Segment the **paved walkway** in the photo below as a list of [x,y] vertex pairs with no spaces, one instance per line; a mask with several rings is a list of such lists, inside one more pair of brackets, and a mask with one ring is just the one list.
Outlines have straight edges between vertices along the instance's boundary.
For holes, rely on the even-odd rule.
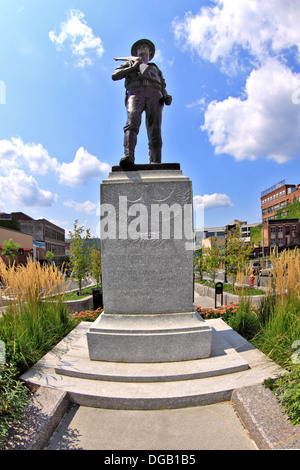
[[169,410],[140,411],[134,410],[111,410],[74,406],[61,422],[48,447],[49,450],[66,450],[70,449],[93,450],[125,450],[129,451],[144,450],[257,450],[256,446],[243,426],[235,411],[232,402],[197,407]]
[[[230,402],[197,407],[167,410],[142,411],[138,410],[110,410],[74,405],[70,411],[61,422],[49,445],[48,449],[53,450],[78,449],[89,450],[178,450],[257,450],[256,446],[241,422],[235,411],[234,404]],[[215,300],[209,297],[202,297],[195,293],[194,304],[203,307],[215,307]]]

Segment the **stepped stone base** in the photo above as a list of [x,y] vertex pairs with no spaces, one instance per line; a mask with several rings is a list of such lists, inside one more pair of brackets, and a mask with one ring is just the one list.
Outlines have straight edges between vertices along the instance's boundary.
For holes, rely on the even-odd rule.
[[130,409],[134,410],[169,409],[205,405],[230,400],[233,390],[243,387],[260,383],[265,379],[276,375],[281,368],[234,331],[220,319],[205,321],[212,329],[212,343],[210,358],[189,361],[156,363],[122,363],[90,360],[86,334],[92,324],[84,321],[50,352],[20,378],[33,385],[49,387],[67,392],[70,401],[80,405],[111,409]]
[[159,315],[116,315],[102,314],[91,327],[87,333],[87,338],[90,360],[95,361],[125,362],[141,363],[170,362],[185,361],[210,357],[212,331],[199,314],[195,311],[188,313],[167,314]]

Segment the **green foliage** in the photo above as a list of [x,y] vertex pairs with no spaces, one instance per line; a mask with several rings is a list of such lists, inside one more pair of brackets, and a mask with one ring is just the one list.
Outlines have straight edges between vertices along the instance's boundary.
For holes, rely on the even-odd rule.
[[102,274],[101,265],[101,251],[100,247],[95,244],[92,248],[91,251],[90,273],[90,274],[96,282],[98,288],[101,283],[101,272]]
[[209,248],[203,248],[203,253],[204,267],[205,271],[213,278],[214,281],[216,275],[219,270],[220,265],[221,263],[221,259],[219,247],[217,243],[217,239],[216,237],[211,239],[211,247]]
[[265,381],[265,386],[273,391],[276,395],[279,401],[284,408],[285,412],[291,420],[292,424],[296,425],[300,424],[300,364],[295,364],[291,363],[289,369],[289,373],[286,373],[279,376],[274,381],[269,379]]
[[90,239],[90,233],[89,229],[86,230],[86,234],[87,235],[83,236],[84,229],[83,226],[78,226],[78,220],[75,220],[74,225],[73,232],[69,231],[70,241],[70,257],[72,269],[72,278],[77,281],[80,294],[82,287],[82,282],[85,278],[90,266],[90,253],[91,249],[89,241]]
[[0,398],[1,396],[0,405],[0,447],[1,449],[1,444],[7,435],[7,431],[15,419],[20,419],[29,400],[29,391],[25,385],[17,379],[18,375],[18,371],[14,365],[10,364],[0,364]]
[[299,340],[300,324],[300,299],[294,295],[289,295],[283,299],[279,297],[268,297],[260,309],[260,321],[262,326],[261,330],[256,338],[254,343],[261,351],[270,356],[270,358],[283,367],[286,367],[293,352],[292,347],[293,342]]
[[36,362],[45,354],[51,350],[56,343],[73,329],[75,324],[71,317],[69,317],[66,306],[60,302],[46,302],[39,301],[35,302],[23,303],[17,315],[13,308],[9,307],[4,315],[0,319],[0,338],[6,345],[6,353],[7,361],[14,363],[21,374]]
[[247,340],[251,341],[255,336],[260,331],[261,327],[258,314],[256,307],[252,306],[249,301],[241,301],[235,315],[231,315],[228,322],[232,329],[233,329]]
[[275,215],[275,219],[279,219],[296,218],[296,219],[300,218],[300,201],[294,201],[294,203],[289,203],[286,207],[281,209],[277,211]]
[[252,251],[252,247],[248,245],[245,241],[241,236],[241,225],[239,222],[233,230],[229,230],[226,242],[225,249],[225,262],[227,267],[227,271],[232,277],[234,285],[236,275],[238,271],[242,271],[245,269],[249,256]]
[[257,245],[260,243],[262,243],[262,224],[260,224],[260,225],[252,227],[250,227],[250,239],[251,245],[253,242],[256,246]]
[[204,270],[204,265],[203,250],[202,248],[194,251],[194,271],[199,277],[201,280]]
[[3,227],[8,229],[15,230],[20,232],[21,230],[20,224],[18,220],[12,214],[11,219],[7,220],[0,220],[0,227]]
[[16,243],[13,242],[13,239],[10,238],[8,241],[4,241],[3,244],[2,256],[4,256],[9,259],[10,262],[12,262],[16,257],[20,248],[20,245]]
[[45,256],[45,260],[50,263],[52,263],[54,258],[54,254],[50,251],[47,251]]

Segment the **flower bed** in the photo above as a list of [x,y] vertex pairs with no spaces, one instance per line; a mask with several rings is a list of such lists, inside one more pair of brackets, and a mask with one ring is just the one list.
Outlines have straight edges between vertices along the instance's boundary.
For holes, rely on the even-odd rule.
[[103,311],[103,309],[101,308],[99,308],[95,310],[88,310],[77,312],[77,311],[70,314],[71,317],[77,322],[87,321],[94,322]]

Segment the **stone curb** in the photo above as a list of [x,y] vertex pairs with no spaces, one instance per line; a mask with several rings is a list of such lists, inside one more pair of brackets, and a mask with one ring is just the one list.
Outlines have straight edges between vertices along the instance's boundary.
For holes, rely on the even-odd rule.
[[[215,299],[215,289],[211,287],[197,283],[195,283],[194,286],[194,291],[201,296],[206,296]],[[223,294],[223,305],[227,305],[231,302],[238,303],[240,298],[238,295],[231,294],[224,291]],[[248,296],[245,298],[250,300],[251,305],[258,306],[259,306],[266,296],[264,295],[256,295],[254,296]],[[220,295],[217,295],[217,302],[220,303],[221,297]]]
[[43,450],[49,441],[60,422],[71,406],[67,392],[46,387],[40,387],[34,394],[30,400],[23,417],[12,429],[13,433],[7,440],[4,445],[4,450]]
[[235,406],[236,412],[259,449],[262,450],[279,450],[300,449],[300,425],[292,425],[289,419],[278,402],[276,397],[271,390],[265,388],[263,384],[256,385],[234,390],[232,394],[232,401]]

